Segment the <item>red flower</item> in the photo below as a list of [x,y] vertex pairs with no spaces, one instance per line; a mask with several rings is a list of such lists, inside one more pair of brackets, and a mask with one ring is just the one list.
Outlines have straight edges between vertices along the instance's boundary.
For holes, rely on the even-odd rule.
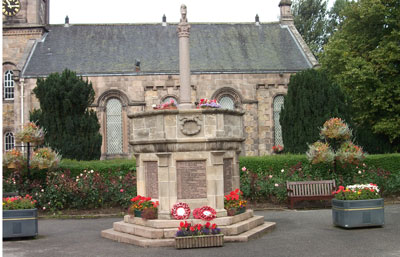
[[190,227],[190,231],[194,232],[195,230],[195,228],[194,227]]
[[237,195],[238,194],[240,190],[238,188],[234,191]]
[[182,220],[180,223],[180,227],[184,227],[185,225],[185,224]]
[[216,229],[217,225],[215,223],[211,225],[213,226],[210,228],[215,229]]
[[208,222],[205,224],[205,226],[207,229],[210,228],[211,224],[212,223]]
[[197,230],[200,231],[202,227],[202,225],[200,224],[197,225]]

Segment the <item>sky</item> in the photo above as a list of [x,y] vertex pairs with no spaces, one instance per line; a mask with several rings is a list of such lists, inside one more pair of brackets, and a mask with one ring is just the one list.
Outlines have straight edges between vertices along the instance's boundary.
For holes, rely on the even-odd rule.
[[83,0],[52,0],[50,3],[50,24],[61,24],[65,22],[65,18],[68,14],[71,24],[106,23],[160,23],[165,13],[168,22],[175,23],[180,21],[180,5],[184,3],[187,7],[187,16],[189,22],[254,22],[256,14],[258,14],[261,22],[279,21],[279,0],[181,0]]

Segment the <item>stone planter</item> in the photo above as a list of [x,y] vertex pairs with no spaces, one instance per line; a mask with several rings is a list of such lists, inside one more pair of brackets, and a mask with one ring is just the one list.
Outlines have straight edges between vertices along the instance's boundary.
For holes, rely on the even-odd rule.
[[379,199],[361,200],[342,200],[332,199],[332,216],[334,225],[346,228],[364,227],[375,226],[384,226],[384,202],[383,197]]
[[37,208],[33,209],[13,210],[3,210],[3,238],[27,237],[34,237],[38,235],[38,227],[37,212]]
[[178,249],[201,248],[208,247],[219,247],[223,246],[224,240],[224,236],[223,234],[220,234],[216,235],[204,235],[198,236],[176,237],[175,240],[175,247]]

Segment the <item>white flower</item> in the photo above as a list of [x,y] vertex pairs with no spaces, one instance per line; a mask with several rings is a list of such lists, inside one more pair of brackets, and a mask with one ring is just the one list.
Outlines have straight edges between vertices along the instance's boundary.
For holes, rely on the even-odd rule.
[[271,175],[267,176],[271,179],[273,176],[274,175]]
[[81,174],[80,172],[80,176],[83,176],[82,172]]
[[79,176],[77,176],[77,179],[79,179]]
[[361,174],[363,172],[360,170],[359,169],[358,174]]
[[284,170],[284,169],[282,169],[281,171],[283,174]]
[[275,182],[274,186],[277,187],[280,185],[276,183]]
[[41,208],[44,210],[47,208],[45,207]]
[[91,169],[90,173],[94,173],[93,169],[92,171]]
[[41,189],[41,192],[44,192],[44,189]]

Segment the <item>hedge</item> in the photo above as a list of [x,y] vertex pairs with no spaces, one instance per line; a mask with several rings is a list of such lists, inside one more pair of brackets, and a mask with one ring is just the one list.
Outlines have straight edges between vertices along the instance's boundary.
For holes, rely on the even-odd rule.
[[135,159],[119,159],[107,160],[85,161],[80,161],[65,159],[63,159],[60,163],[58,170],[71,170],[71,176],[76,176],[80,174],[84,170],[93,170],[102,173],[105,177],[118,171],[123,171],[127,172],[131,171],[136,172],[136,163]]

